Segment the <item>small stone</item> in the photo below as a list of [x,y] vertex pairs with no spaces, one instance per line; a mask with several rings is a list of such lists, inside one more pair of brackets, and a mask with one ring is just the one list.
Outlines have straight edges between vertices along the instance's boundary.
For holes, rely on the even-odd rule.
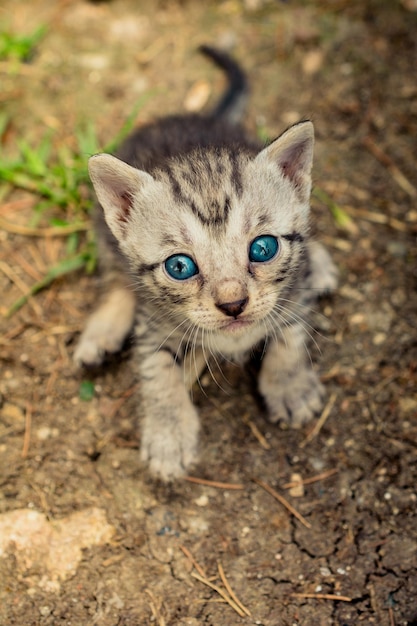
[[303,497],[304,495],[304,486],[302,482],[302,478],[301,474],[297,473],[292,473],[290,478],[290,482],[295,484],[294,486],[289,489],[289,494],[293,497]]
[[20,422],[24,421],[24,413],[22,409],[18,406],[12,404],[8,402],[4,402],[2,409],[2,417],[7,424],[10,425]]
[[44,617],[50,615],[51,611],[50,607],[48,606],[43,606],[41,607],[40,607],[39,611],[42,617],[43,615]]
[[358,325],[363,324],[366,320],[366,318],[364,314],[362,313],[355,313],[350,317],[349,321],[351,325]]
[[204,494],[194,500],[195,504],[200,507],[204,507],[208,505],[209,501],[209,499],[207,495]]
[[60,431],[56,428],[51,428],[47,426],[44,426],[37,429],[36,434],[37,439],[41,441],[44,441],[50,438],[58,436],[59,432]]
[[184,104],[186,111],[191,112],[198,112],[204,107],[208,100],[210,96],[211,88],[208,82],[203,80],[200,80],[195,83],[188,92],[185,99]]
[[321,68],[323,64],[324,58],[324,54],[321,49],[317,49],[309,52],[305,55],[302,61],[302,67],[304,74],[309,75],[313,75],[317,73]]
[[375,334],[373,338],[373,344],[376,346],[382,345],[386,340],[387,339],[387,335],[385,333],[381,332],[376,334]]

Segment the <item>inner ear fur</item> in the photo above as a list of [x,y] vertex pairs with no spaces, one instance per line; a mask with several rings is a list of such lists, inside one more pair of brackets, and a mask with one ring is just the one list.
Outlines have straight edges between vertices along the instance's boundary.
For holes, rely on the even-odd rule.
[[[153,180],[150,175],[129,165],[112,155],[101,153],[90,158],[88,164],[89,174],[99,201],[104,211],[107,222],[112,231],[117,230],[128,223],[133,206],[135,196],[144,184]],[[121,234],[113,232],[116,236]]]
[[283,175],[290,180],[297,192],[303,200],[308,200],[310,194],[311,184],[311,172],[313,160],[314,138],[314,128],[312,122],[306,121],[297,124],[291,127],[262,151],[257,158],[260,160],[267,160],[275,163],[280,169]]

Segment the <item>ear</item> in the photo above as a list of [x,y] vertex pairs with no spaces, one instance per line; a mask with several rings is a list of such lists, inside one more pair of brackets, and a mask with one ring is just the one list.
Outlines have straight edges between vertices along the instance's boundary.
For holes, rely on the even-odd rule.
[[311,189],[311,173],[313,158],[314,136],[314,128],[312,122],[306,121],[297,124],[291,127],[259,154],[257,158],[260,162],[265,159],[278,165],[283,175],[291,181],[302,201],[308,201]]
[[119,240],[125,236],[127,226],[134,204],[135,197],[140,189],[147,183],[153,182],[153,178],[145,172],[137,169],[110,155],[102,153],[90,158],[88,164],[89,173],[98,199],[103,208],[106,221],[114,236]]

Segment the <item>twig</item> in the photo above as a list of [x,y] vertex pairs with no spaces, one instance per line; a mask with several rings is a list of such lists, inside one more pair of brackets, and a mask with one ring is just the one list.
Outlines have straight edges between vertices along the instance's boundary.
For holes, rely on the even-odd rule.
[[251,617],[251,612],[242,604],[233,591],[226,577],[222,564],[218,561],[218,571],[224,586],[226,590],[234,601],[241,609],[247,616]]
[[150,604],[152,613],[153,619],[158,621],[157,622],[158,626],[166,626],[166,623],[164,618],[162,614],[161,613],[160,608],[154,595],[151,590],[147,588],[145,591],[149,596],[151,600]]
[[[30,300],[31,297],[35,295],[40,291],[48,287],[58,278],[80,269],[85,266],[86,262],[85,256],[82,253],[73,258],[66,259],[49,269],[47,274],[39,281],[26,290],[26,293],[13,303],[6,313],[6,317],[11,317],[15,313],[28,301],[31,303],[35,311],[40,315],[40,308],[35,302]],[[0,267],[6,274],[6,264],[0,261]],[[10,272],[9,276],[12,280],[12,275]]]
[[12,223],[0,217],[0,228],[11,233],[25,236],[36,237],[49,237],[66,236],[73,233],[85,231],[90,228],[90,224],[87,222],[65,226],[38,228],[29,227]]
[[244,617],[246,615],[243,611],[239,606],[223,589],[211,582],[206,578],[192,571],[191,575],[196,579],[207,586],[214,590],[237,612],[240,617]]
[[291,597],[308,598],[316,599],[333,600],[348,602],[352,602],[352,598],[345,596],[340,596],[336,594],[332,594],[310,593],[290,593]]
[[390,621],[390,626],[396,626],[396,624],[394,612],[392,607],[390,605],[388,608],[389,619]]
[[307,528],[311,528],[311,524],[287,501],[284,497],[262,480],[255,478],[251,479],[262,488],[266,491],[278,501],[295,517]]
[[332,476],[339,471],[336,467],[327,471],[321,473],[315,476],[297,481],[293,481],[282,485],[282,489],[290,489],[300,484],[304,485],[311,484],[323,480]]
[[[270,449],[270,445],[260,431],[256,425],[248,416],[249,415],[244,415],[242,418],[243,423],[247,425],[250,429],[252,433],[264,449],[268,450]],[[222,417],[231,417],[231,414],[226,411],[212,398],[210,398],[210,402],[215,408]]]
[[27,402],[26,404],[25,425],[25,429],[23,443],[22,452],[21,454],[22,458],[26,458],[28,454],[29,450],[31,431],[32,417],[33,411],[33,407],[31,403]]
[[[10,268],[6,262],[0,261],[0,270],[17,286],[19,290],[26,294],[20,298],[19,297],[19,301],[24,297],[25,301],[29,300],[31,294],[30,289],[26,284],[11,267]],[[41,316],[42,311],[39,305],[34,301],[30,300],[29,304],[33,309],[37,316]],[[9,311],[6,312],[6,317],[9,316]]]
[[272,447],[270,445],[255,423],[245,414],[242,419],[245,424],[248,425],[251,431],[254,436],[259,442],[263,449],[268,450]]
[[179,547],[182,552],[203,578],[207,578],[206,574],[202,568],[195,559],[189,549],[184,546],[184,545],[180,544]]
[[[30,197],[31,198],[24,198],[3,203],[0,208],[2,213],[12,211],[14,212],[28,207],[32,207],[36,202],[34,198]],[[0,196],[0,202],[2,199]]]
[[315,424],[313,428],[304,440],[300,443],[299,447],[302,448],[314,438],[316,437],[327,420],[335,403],[337,397],[337,393],[333,393],[330,397],[328,402],[325,407],[320,417]]
[[401,171],[389,155],[388,155],[368,136],[363,139],[363,144],[368,150],[381,164],[385,166],[397,184],[401,188],[412,198],[417,198],[417,190]]
[[357,208],[349,206],[347,208],[348,212],[357,218],[358,217],[377,224],[383,225],[387,225],[396,230],[403,232],[407,232],[409,228],[407,224],[391,216],[361,208]]
[[184,480],[192,483],[199,484],[221,489],[239,490],[243,490],[245,488],[243,484],[229,483],[225,483],[196,477],[192,476],[183,476]]
[[26,323],[19,323],[18,325],[12,328],[7,332],[3,335],[3,339],[7,341],[11,340],[19,336],[25,330],[27,326]]
[[18,252],[15,252],[11,254],[13,261],[19,265],[23,271],[27,273],[30,277],[36,281],[40,280],[41,276],[35,267],[30,263]]

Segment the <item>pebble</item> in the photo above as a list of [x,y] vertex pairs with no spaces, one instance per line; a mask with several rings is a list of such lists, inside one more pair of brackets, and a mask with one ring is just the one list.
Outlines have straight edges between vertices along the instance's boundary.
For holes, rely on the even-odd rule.
[[320,572],[321,576],[326,577],[331,576],[331,572],[329,568],[324,566],[325,567],[320,567]]
[[366,320],[366,316],[362,313],[355,313],[350,317],[349,321],[351,325],[358,325],[363,324]]
[[301,474],[297,473],[292,473],[290,478],[290,482],[292,483],[296,483],[294,486],[289,489],[289,494],[293,497],[303,497],[304,495],[304,486],[302,482],[302,478]]
[[373,338],[373,344],[376,346],[382,345],[386,340],[387,339],[387,335],[385,333],[381,332],[376,334],[375,334]]
[[203,494],[194,500],[195,504],[200,507],[204,507],[208,505],[209,501],[209,499],[207,495]]
[[40,607],[39,611],[41,615],[41,616],[45,617],[51,614],[51,609],[49,606],[45,605],[45,606]]
[[12,403],[4,402],[2,409],[2,417],[7,424],[14,424],[18,422],[22,422],[24,419],[24,412],[21,408],[16,405],[10,404]]
[[51,428],[47,426],[45,426],[38,429],[37,428],[36,435],[37,439],[41,441],[44,441],[50,438],[58,436],[59,432],[60,431],[56,428]]

